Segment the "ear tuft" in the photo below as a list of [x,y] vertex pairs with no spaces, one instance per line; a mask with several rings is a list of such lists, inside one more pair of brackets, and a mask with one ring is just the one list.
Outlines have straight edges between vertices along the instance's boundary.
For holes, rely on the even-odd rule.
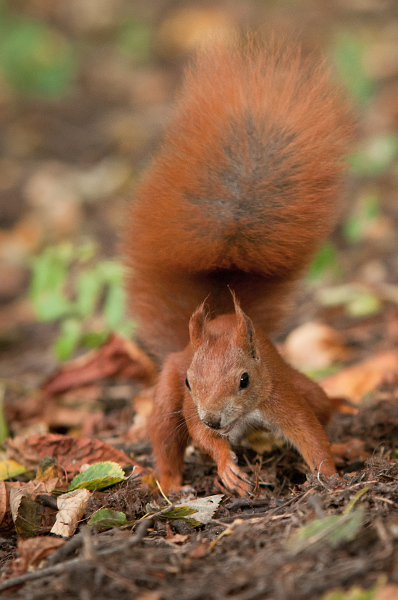
[[235,336],[235,342],[237,346],[241,348],[256,360],[259,360],[259,353],[256,346],[255,339],[255,331],[253,323],[249,317],[242,310],[234,292],[231,290],[234,305],[237,324]]
[[190,340],[193,351],[197,351],[197,350],[202,343],[204,339],[205,335],[205,330],[206,324],[208,320],[208,314],[205,305],[206,299],[196,310],[190,318],[189,327]]

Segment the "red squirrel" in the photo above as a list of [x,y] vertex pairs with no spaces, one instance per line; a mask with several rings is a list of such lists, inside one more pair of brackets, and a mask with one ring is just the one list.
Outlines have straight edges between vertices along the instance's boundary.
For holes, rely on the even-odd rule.
[[323,63],[301,58],[297,47],[284,48],[248,40],[244,43],[217,43],[198,52],[187,71],[174,118],[169,125],[160,151],[138,187],[130,213],[126,239],[126,255],[132,274],[129,284],[130,305],[138,323],[140,341],[159,363],[160,371],[149,428],[161,486],[166,493],[181,488],[184,451],[190,438],[216,461],[221,480],[230,491],[242,495],[250,491],[250,483],[238,467],[232,448],[248,430],[261,427],[278,430],[298,449],[310,468],[331,477],[336,471],[329,443],[323,428],[332,414],[332,405],[320,387],[285,363],[268,337],[280,324],[297,280],[334,224],[345,166],[343,158],[349,149],[352,131],[350,107]]

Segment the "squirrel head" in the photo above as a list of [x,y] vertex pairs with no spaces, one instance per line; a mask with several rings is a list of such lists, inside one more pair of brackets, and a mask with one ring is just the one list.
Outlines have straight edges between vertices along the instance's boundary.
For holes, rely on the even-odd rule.
[[189,327],[190,339],[193,356],[187,375],[186,384],[196,406],[199,417],[206,425],[222,434],[227,435],[239,420],[255,410],[270,392],[271,386],[266,367],[262,362],[260,351],[253,323],[240,307],[233,293],[235,314],[221,315],[210,321],[204,302],[195,312],[190,319]]

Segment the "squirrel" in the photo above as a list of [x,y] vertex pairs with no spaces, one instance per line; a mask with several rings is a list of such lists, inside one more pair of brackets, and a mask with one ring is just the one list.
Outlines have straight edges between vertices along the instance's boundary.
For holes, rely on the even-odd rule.
[[125,241],[127,263],[132,273],[129,283],[130,306],[137,320],[140,342],[158,362],[160,370],[149,427],[161,488],[167,493],[181,489],[184,452],[190,438],[214,459],[224,486],[238,495],[250,493],[250,482],[237,465],[233,447],[249,429],[264,428],[277,430],[298,449],[310,468],[331,477],[336,472],[330,446],[324,428],[333,412],[331,402],[318,385],[285,363],[268,336],[279,328],[298,280],[334,224],[352,133],[351,106],[323,63],[302,57],[297,47],[273,44],[263,45],[252,38],[244,42],[228,43],[219,42],[198,51],[187,70],[174,118],[167,128],[161,148],[137,189],[135,200],[131,207]]

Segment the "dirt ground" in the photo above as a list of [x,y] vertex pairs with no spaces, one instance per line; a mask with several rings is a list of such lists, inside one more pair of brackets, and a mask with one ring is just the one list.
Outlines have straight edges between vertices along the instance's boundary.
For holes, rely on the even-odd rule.
[[[131,521],[145,517],[148,503],[157,502],[159,511],[168,505],[165,500],[154,497],[149,481],[141,476],[92,494],[78,533],[37,568],[20,575],[13,568],[18,540],[13,529],[0,533],[0,591],[5,597],[31,600],[132,598],[142,600],[284,600],[321,598],[333,600],[390,600],[398,597],[398,360],[395,355],[398,339],[398,153],[383,168],[354,171],[349,176],[340,223],[332,237],[337,263],[322,280],[306,284],[278,341],[282,345],[289,330],[316,318],[337,333],[346,353],[337,360],[340,370],[367,361],[378,366],[375,380],[363,366],[367,382],[358,394],[352,382],[334,395],[348,397],[347,412],[336,412],[328,428],[341,479],[310,475],[299,454],[283,445],[247,445],[239,450],[239,463],[256,485],[253,498],[233,498],[222,486],[212,462],[192,447],[187,454],[183,481],[194,489],[171,499],[174,504],[219,493],[224,498],[210,523],[194,528],[185,521],[148,518],[137,525],[94,534],[83,523],[101,506],[123,511]],[[396,138],[398,122],[398,5],[392,0],[277,2],[221,2],[209,9],[209,4],[190,3],[101,0],[101,11],[87,0],[76,3],[40,0],[20,0],[5,5],[16,15],[46,23],[79,48],[79,67],[72,88],[61,98],[44,99],[15,92],[0,81],[0,133],[0,388],[4,388],[6,411],[12,435],[22,434],[26,424],[45,425],[46,432],[92,436],[120,447],[152,475],[152,451],[145,439],[133,439],[130,428],[136,409],[131,401],[138,387],[127,378],[98,380],[82,397],[89,407],[74,409],[76,398],[51,399],[43,409],[43,397],[35,393],[58,367],[51,348],[58,326],[36,321],[26,300],[30,258],[45,246],[68,239],[77,245],[90,238],[97,243],[99,257],[116,257],[126,208],[140,173],[153,152],[167,118],[191,41],[201,26],[259,28],[267,35],[278,30],[288,40],[294,35],[307,51],[321,47],[327,54],[343,36],[360,47],[367,72],[362,78],[373,88],[366,101],[358,106],[358,146],[373,152],[377,141]],[[322,289],[353,282],[371,292],[378,302],[378,310],[360,315],[346,312],[344,304],[322,302]],[[122,54],[114,33],[133,18],[144,24],[150,40],[145,58]],[[377,197],[377,208],[354,241],[345,234],[347,219],[363,219],[363,198]],[[383,370],[380,365],[388,355],[393,364]],[[308,529],[310,523],[322,520],[323,527]]]

